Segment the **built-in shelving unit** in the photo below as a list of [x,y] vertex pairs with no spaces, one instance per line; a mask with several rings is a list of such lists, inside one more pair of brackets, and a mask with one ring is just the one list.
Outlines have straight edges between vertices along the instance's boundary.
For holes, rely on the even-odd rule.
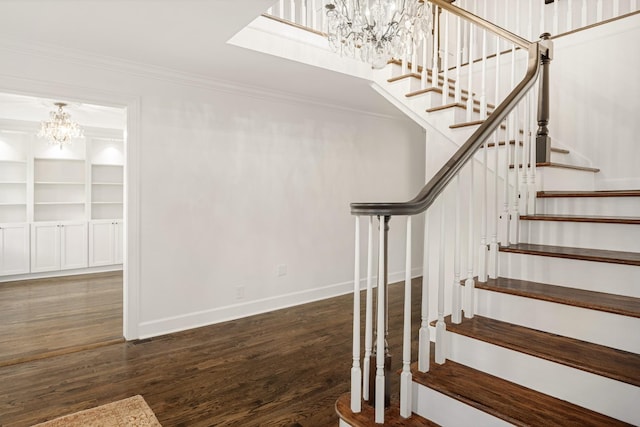
[[101,129],[85,129],[86,138],[60,148],[36,137],[37,123],[0,121],[0,276],[94,267],[116,266],[122,264],[124,221],[124,145],[121,131]]

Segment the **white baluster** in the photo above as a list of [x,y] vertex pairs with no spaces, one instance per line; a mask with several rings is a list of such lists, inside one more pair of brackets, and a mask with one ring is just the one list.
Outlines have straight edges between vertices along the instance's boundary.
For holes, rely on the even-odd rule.
[[483,143],[482,154],[482,178],[480,199],[481,203],[480,212],[481,213],[480,224],[481,232],[478,256],[478,281],[484,284],[487,280],[487,217],[488,179],[487,175],[488,163],[488,147],[489,141],[488,139]]
[[554,1],[553,16],[553,34],[556,35],[559,33],[559,1]]
[[[518,110],[519,106],[516,106],[511,114],[512,118],[512,123],[514,142],[514,176],[512,201],[510,213],[510,230],[509,234],[511,243],[517,244],[519,239],[519,195],[520,173],[520,167],[522,160],[520,157],[520,144],[518,114]],[[522,168],[527,166],[522,162]]]
[[588,13],[587,0],[583,0],[582,2],[581,17],[581,26],[585,26],[588,25],[587,16],[588,18]]
[[427,87],[428,77],[428,62],[429,64],[428,55],[428,37],[422,37],[422,61],[421,84],[421,89],[425,89]]
[[311,27],[315,30],[321,30],[321,27],[318,23],[318,14],[316,0],[310,0],[311,2]]
[[421,315],[421,324],[419,332],[419,352],[418,369],[421,373],[429,371],[430,359],[430,348],[429,311],[429,227],[429,210],[425,214],[424,238],[423,261],[422,286]]
[[301,25],[306,27],[307,25],[307,9],[306,0],[301,1],[300,12],[301,17],[300,22]]
[[418,73],[418,52],[415,40],[412,40],[411,45],[412,46],[411,53],[411,71],[414,75]]
[[284,6],[284,0],[279,0],[278,5],[278,17],[282,19],[286,18],[285,17]]
[[460,74],[461,70],[462,54],[462,22],[460,17],[456,17],[456,67],[455,80],[454,99],[455,103],[461,103],[461,78]]
[[618,17],[619,15],[619,0],[613,0],[613,5],[612,18]]
[[572,30],[573,7],[572,2],[573,4],[573,0],[568,0],[567,3],[567,10],[566,14],[567,16],[566,23],[566,27],[565,31],[567,32]]
[[270,7],[268,8],[266,13],[269,15],[272,15],[273,17],[273,7]]
[[449,80],[449,30],[449,12],[443,11],[445,18],[445,27],[444,32],[445,36],[443,54],[443,77],[442,100],[443,105],[447,103],[450,88],[448,78]]
[[373,268],[373,216],[369,216],[368,233],[367,264],[366,298],[365,307],[365,349],[363,367],[363,396],[364,400],[370,401],[374,397],[369,395],[370,361],[372,352],[373,338],[373,290],[372,286]]
[[596,22],[601,22],[603,19],[603,2],[602,0],[598,0],[597,2],[596,9]]
[[289,18],[290,21],[296,23],[296,7],[295,0],[290,0],[290,4],[289,9],[290,13]]
[[461,224],[461,214],[460,216],[461,202],[460,173],[456,174],[455,189],[456,194],[455,207],[455,229],[454,252],[454,278],[452,288],[452,313],[451,317],[453,323],[457,324],[461,323],[462,309],[461,280],[460,268],[461,250],[460,238]]
[[546,32],[545,27],[545,20],[546,10],[545,5],[542,5],[541,9],[540,20],[540,34]]
[[530,134],[529,107],[528,99],[529,93],[526,94],[524,101],[520,103],[523,113],[523,135],[522,158],[523,170],[522,179],[520,184],[519,213],[521,215],[525,215],[528,209],[527,205],[529,200],[528,191],[528,176],[531,166],[529,132]]
[[636,11],[637,7],[637,0],[631,0],[630,3],[630,12]]
[[354,292],[353,315],[353,357],[351,373],[351,411],[358,414],[361,410],[361,390],[362,374],[360,366],[360,229],[359,216],[355,216],[355,256],[354,279]]
[[439,34],[439,27],[438,10],[439,10],[438,6],[434,6],[434,11],[435,11],[434,15],[436,18],[434,24],[433,52],[433,63],[431,73],[432,86],[437,88],[438,84],[438,76],[439,72],[438,63],[438,56]]
[[411,360],[411,287],[411,257],[412,253],[411,248],[411,220],[411,216],[407,216],[406,231],[405,289],[404,302],[404,317],[403,340],[403,367],[400,379],[401,384],[400,389],[400,415],[405,418],[410,417],[412,412],[412,400],[411,396],[412,384],[412,376],[410,368]]
[[505,170],[503,182],[503,208],[500,217],[499,242],[505,246],[509,246],[509,191],[510,157],[508,153],[509,135],[509,121],[506,119],[504,123],[506,127],[504,134],[505,142],[504,170]]
[[528,40],[534,40],[532,27],[533,21],[533,2],[538,0],[529,0],[528,3],[529,8],[528,9],[528,15],[529,19],[527,20],[528,24],[528,31],[527,29]]
[[499,200],[498,196],[499,182],[499,146],[498,129],[494,133],[494,175],[494,208],[493,212],[494,224],[491,240],[489,247],[489,265],[488,269],[489,277],[493,279],[497,278],[498,272],[498,235],[499,223],[498,219],[499,215]]
[[436,324],[436,347],[435,362],[438,364],[444,364],[446,360],[446,343],[445,338],[446,326],[444,320],[444,301],[445,281],[444,277],[445,261],[445,213],[446,215],[445,206],[446,205],[444,195],[442,195],[440,201],[441,205],[440,214],[440,241],[439,246],[438,295],[438,316]]
[[[495,62],[495,97],[494,102],[496,106],[501,102],[500,93],[501,76],[500,74],[501,66],[500,61],[501,63],[500,41],[499,37],[496,37],[496,44],[497,48]],[[497,149],[497,144],[496,147]]]
[[467,104],[466,119],[468,122],[472,121],[473,107],[474,102],[473,89],[473,67],[474,63],[473,58],[471,55],[474,42],[474,29],[470,24],[469,35],[469,50],[468,73],[468,85],[467,83],[468,97]]
[[535,214],[535,209],[537,192],[536,173],[537,162],[536,155],[536,147],[535,138],[537,121],[535,116],[537,103],[535,94],[538,93],[537,85],[528,92],[529,100],[529,112],[530,116],[529,120],[531,124],[531,131],[529,136],[530,140],[530,147],[531,169],[529,175],[529,179],[528,192],[529,196],[528,209],[528,214]]
[[474,161],[472,158],[469,163],[469,173],[470,177],[469,182],[469,225],[468,229],[469,233],[468,247],[467,272],[467,278],[465,282],[465,287],[464,316],[467,318],[474,318],[474,294],[475,284],[473,276],[474,228],[474,206],[473,193],[474,171]]
[[[480,118],[484,120],[487,118],[487,110],[486,87],[486,76],[487,54],[487,30],[483,29],[482,32],[482,54],[481,77],[481,85],[480,108]],[[488,15],[487,14],[487,4],[488,3],[484,2],[484,16]]]
[[375,423],[384,423],[385,391],[385,323],[386,303],[385,296],[386,292],[385,275],[385,265],[386,261],[384,248],[385,244],[385,228],[384,217],[380,217],[379,238],[379,259],[378,280],[377,317],[376,358],[375,406]]

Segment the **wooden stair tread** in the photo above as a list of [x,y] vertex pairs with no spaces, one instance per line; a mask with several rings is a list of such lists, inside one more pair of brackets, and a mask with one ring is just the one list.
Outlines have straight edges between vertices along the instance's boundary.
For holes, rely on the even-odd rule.
[[541,191],[537,192],[537,197],[540,198],[569,197],[640,197],[640,190],[602,190],[598,191]]
[[633,353],[529,328],[489,318],[476,315],[470,319],[464,318],[461,324],[453,324],[449,316],[445,319],[447,331],[479,340],[526,354],[636,386],[640,386],[640,355]]
[[486,283],[475,281],[476,288],[541,300],[578,307],[638,318],[640,318],[640,298],[605,293],[542,283],[510,278],[499,277],[495,279],[488,279]]
[[[350,393],[345,393],[338,398],[335,405],[335,410],[339,417],[350,425],[356,427],[372,427],[381,425],[375,423],[375,417],[374,408],[363,401],[360,413],[352,413],[350,406]],[[414,413],[412,416],[406,419],[400,416],[399,405],[392,402],[390,407],[385,410],[385,419],[384,426],[405,426],[409,427],[413,426],[418,427],[422,426],[431,427],[438,427],[439,425]]]
[[[580,166],[564,164],[552,162],[538,162],[535,167],[552,167],[556,168],[569,169],[585,171],[590,172],[599,172],[601,169],[590,167],[584,166]],[[512,163],[509,167],[513,170],[514,166]],[[521,168],[524,166],[520,163],[519,168]],[[526,165],[529,166],[529,164]]]
[[[462,128],[467,127],[481,125],[486,120],[474,120],[474,121],[458,123],[450,125],[449,128],[454,129]],[[506,129],[506,125],[502,124],[500,126],[501,129]],[[518,133],[523,134],[524,132],[521,128]]]
[[[571,152],[568,150],[559,148],[551,147],[550,148],[551,151],[563,154],[568,154]],[[488,148],[492,148],[496,146],[495,142],[489,142],[487,146]],[[506,145],[506,141],[499,141],[497,145],[502,146]],[[510,140],[508,145],[515,145],[515,140]],[[522,141],[518,141],[518,145],[522,147],[524,146],[524,142]]]
[[433,359],[436,350],[432,347],[432,358],[429,372],[425,373],[417,371],[417,364],[412,364],[413,380],[416,382],[464,403],[518,426],[559,426],[563,425],[600,426],[629,425],[623,422],[595,412],[485,373],[452,361],[447,361],[442,365],[437,365]]
[[[458,108],[462,109],[466,111],[467,110],[467,106],[466,104],[458,103],[449,103],[451,104],[446,104],[439,106],[426,109],[426,112],[429,113],[435,112],[447,109],[454,108]],[[478,113],[480,113],[480,108],[474,105],[477,103],[474,100],[474,103],[473,112]],[[491,115],[491,111],[487,111],[488,116],[490,113]],[[488,109],[492,108],[488,106]]]
[[566,215],[544,214],[536,214],[534,215],[524,215],[520,216],[520,220],[541,221],[577,222],[596,223],[627,224],[640,224],[640,217],[620,216],[609,216],[587,215]]
[[571,259],[632,265],[640,266],[640,253],[596,249],[568,247],[522,243],[511,245],[507,247],[501,246],[499,250],[503,252],[527,254],[537,255]]

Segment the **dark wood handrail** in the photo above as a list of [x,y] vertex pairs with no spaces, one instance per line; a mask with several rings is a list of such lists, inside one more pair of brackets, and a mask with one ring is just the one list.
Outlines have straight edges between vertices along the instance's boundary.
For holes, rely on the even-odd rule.
[[351,214],[358,215],[392,216],[397,215],[414,215],[426,211],[456,175],[473,156],[483,143],[496,129],[521,100],[535,82],[540,70],[541,47],[540,42],[532,43],[464,10],[450,4],[442,0],[428,0],[432,3],[505,38],[517,45],[528,50],[528,65],[526,74],[522,81],[509,93],[505,99],[480,126],[412,200],[405,202],[351,203]]

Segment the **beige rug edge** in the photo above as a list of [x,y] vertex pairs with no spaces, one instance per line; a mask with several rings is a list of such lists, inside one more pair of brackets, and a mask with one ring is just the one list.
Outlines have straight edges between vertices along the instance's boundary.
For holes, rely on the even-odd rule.
[[85,427],[128,426],[145,426],[162,427],[153,412],[141,395],[137,395],[131,397],[89,409],[81,411],[38,424],[32,427]]

